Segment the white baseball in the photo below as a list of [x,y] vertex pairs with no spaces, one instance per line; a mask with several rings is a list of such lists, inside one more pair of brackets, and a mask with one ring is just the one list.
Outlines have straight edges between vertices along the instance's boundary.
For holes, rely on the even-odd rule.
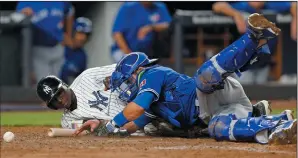
[[13,141],[14,137],[15,137],[14,133],[13,133],[9,131],[7,132],[3,135],[3,138],[5,142],[9,142]]

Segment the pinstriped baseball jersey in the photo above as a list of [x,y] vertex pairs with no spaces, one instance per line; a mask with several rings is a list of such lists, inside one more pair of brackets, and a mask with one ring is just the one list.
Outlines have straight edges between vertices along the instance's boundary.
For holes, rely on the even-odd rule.
[[119,94],[116,92],[111,93],[111,91],[104,91],[104,86],[103,81],[105,77],[110,76],[115,69],[115,64],[106,66],[98,67],[88,69],[81,73],[73,82],[70,87],[74,92],[76,96],[77,100],[77,109],[73,110],[74,111],[65,110],[61,120],[61,124],[63,128],[76,128],[72,126],[74,121],[93,119],[106,119],[110,120],[117,114],[123,110],[126,103],[120,100],[118,97]]

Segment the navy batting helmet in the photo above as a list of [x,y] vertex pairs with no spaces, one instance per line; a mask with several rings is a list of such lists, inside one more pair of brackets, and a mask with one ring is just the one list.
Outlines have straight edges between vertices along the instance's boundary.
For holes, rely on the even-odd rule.
[[63,90],[67,89],[67,85],[61,80],[55,76],[46,76],[39,81],[37,85],[37,95],[46,103],[49,108],[56,110],[58,109],[55,105],[55,101],[56,99],[60,94]]

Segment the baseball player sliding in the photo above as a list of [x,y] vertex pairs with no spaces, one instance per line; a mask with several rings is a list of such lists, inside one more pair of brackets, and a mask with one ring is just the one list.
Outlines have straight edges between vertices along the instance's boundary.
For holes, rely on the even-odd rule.
[[64,113],[61,120],[61,124],[63,128],[73,128],[74,122],[91,119],[104,119],[109,120],[123,109],[126,103],[118,99],[118,93],[112,93],[109,91],[104,91],[104,85],[103,81],[107,75],[109,77],[115,68],[115,64],[106,66],[88,69],[81,73],[73,82],[69,87],[61,80],[55,76],[47,76],[40,80],[37,86],[37,93],[40,98],[45,101],[48,107],[55,110],[60,109],[65,109]]
[[[37,94],[46,104],[48,108],[56,110],[59,109],[65,109],[61,120],[61,124],[62,128],[74,129],[81,125],[85,121],[92,119],[105,120],[111,120],[115,115],[123,110],[126,104],[127,103],[119,99],[119,93],[115,92],[113,93],[109,90],[105,90],[105,86],[106,80],[112,73],[115,69],[116,64],[111,65],[92,68],[86,70],[79,75],[73,82],[70,86],[66,84],[61,80],[55,76],[50,75],[43,78],[38,82],[37,89]],[[162,132],[157,130],[156,125],[148,124],[145,129],[145,132],[151,135],[155,135]],[[144,135],[144,132],[139,131],[134,134],[137,135]],[[149,115],[152,117],[156,117],[148,113],[145,115]]]
[[[98,126],[101,121],[94,120],[88,121],[79,129],[74,133],[78,134],[85,129],[91,127],[91,129],[101,133],[116,134],[125,135],[136,129],[141,128],[152,120],[143,113],[147,112],[152,113],[166,120],[174,126],[183,129],[187,129],[197,126],[206,125],[208,128],[208,134],[217,140],[242,141],[251,141],[263,144],[272,143],[284,144],[291,143],[296,143],[297,124],[297,120],[292,117],[290,111],[286,111],[281,114],[272,116],[264,115],[257,117],[252,115],[253,107],[250,101],[246,95],[240,83],[228,75],[235,73],[239,73],[250,67],[250,60],[264,53],[268,53],[267,40],[276,37],[280,31],[273,23],[269,21],[262,15],[255,13],[248,16],[248,28],[246,33],[239,39],[206,62],[198,69],[194,77],[190,77],[180,74],[169,68],[152,63],[144,53],[132,53],[126,56],[117,64],[116,69],[112,74],[110,88],[114,91],[119,92],[119,98],[125,101],[129,102],[122,112],[118,113],[112,120],[107,122],[104,126]],[[126,124],[132,125],[125,128]]]

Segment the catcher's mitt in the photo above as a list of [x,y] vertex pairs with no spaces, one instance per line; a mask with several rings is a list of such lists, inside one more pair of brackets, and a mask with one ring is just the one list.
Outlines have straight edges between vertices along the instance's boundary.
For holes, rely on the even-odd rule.
[[115,126],[112,122],[113,121],[105,121],[99,125],[94,131],[94,134],[97,136],[113,136],[128,137],[130,135],[127,131],[126,129],[123,129]]

